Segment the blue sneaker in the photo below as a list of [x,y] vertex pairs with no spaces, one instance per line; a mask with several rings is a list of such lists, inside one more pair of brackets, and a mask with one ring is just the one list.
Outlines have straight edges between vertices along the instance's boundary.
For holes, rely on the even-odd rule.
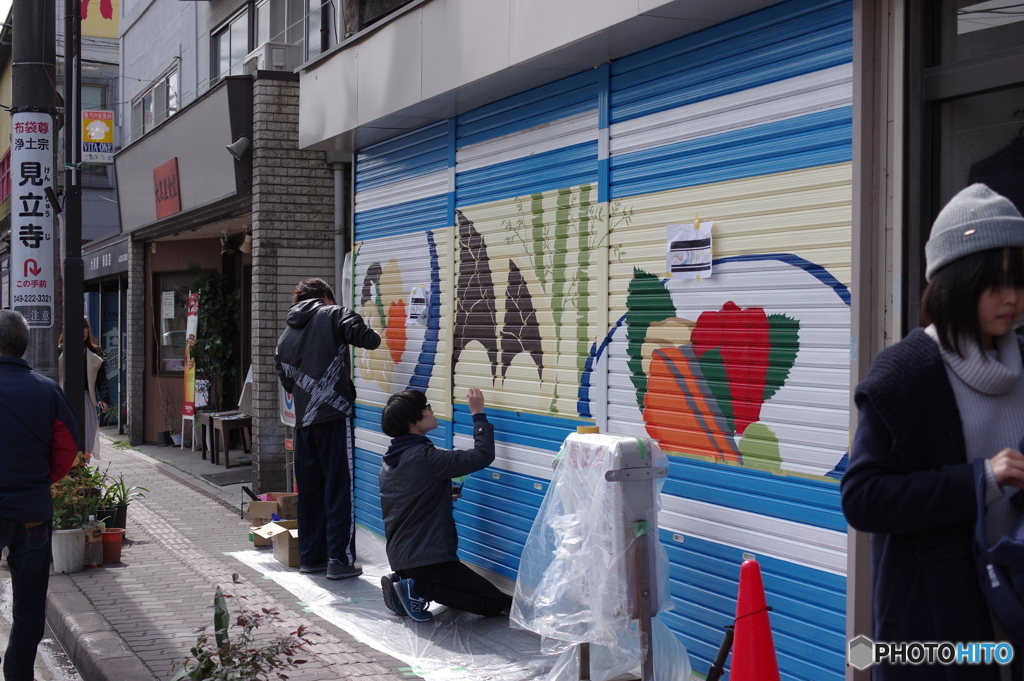
[[413,579],[402,579],[395,586],[395,591],[399,601],[408,615],[414,620],[418,622],[425,622],[432,620],[432,615],[428,610],[429,601],[419,595],[414,591]]
[[396,594],[395,586],[401,579],[397,574],[392,573],[381,578],[381,585],[384,603],[388,609],[398,616],[407,616],[407,613],[401,602],[397,599]]

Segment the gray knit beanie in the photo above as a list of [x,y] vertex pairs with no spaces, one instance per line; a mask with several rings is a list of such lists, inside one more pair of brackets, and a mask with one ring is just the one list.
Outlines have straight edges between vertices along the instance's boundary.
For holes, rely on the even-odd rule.
[[926,278],[929,282],[936,271],[948,263],[970,254],[996,248],[1010,247],[1024,247],[1024,218],[1011,201],[982,184],[978,183],[965,188],[950,200],[937,217],[925,247],[926,259]]

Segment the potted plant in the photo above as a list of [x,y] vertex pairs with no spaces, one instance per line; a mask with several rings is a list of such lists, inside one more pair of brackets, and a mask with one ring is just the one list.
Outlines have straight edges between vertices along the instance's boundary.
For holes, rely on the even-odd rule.
[[127,508],[132,499],[143,498],[149,489],[125,482],[123,474],[119,474],[117,478],[106,476],[106,483],[99,501],[100,509],[97,515],[98,519],[103,519],[108,528],[114,528],[125,529]]
[[279,612],[263,608],[262,613],[242,610],[235,621],[235,626],[242,630],[236,632],[233,639],[229,638],[230,614],[226,606],[226,596],[218,586],[214,597],[213,637],[203,631],[190,651],[190,657],[175,665],[179,668],[172,681],[211,679],[223,680],[238,679],[288,679],[281,671],[295,668],[307,661],[296,657],[306,646],[315,644],[309,638],[312,634],[302,625],[295,631],[266,642],[257,640],[254,631],[262,625],[280,621]]
[[79,456],[67,476],[51,486],[53,509],[53,528],[52,552],[55,571],[67,573],[79,571],[83,568],[85,557],[85,525],[89,515],[95,515],[101,502],[101,487],[104,475],[88,464],[88,459],[84,456]]
[[197,377],[201,376],[206,386],[207,410],[218,411],[227,408],[230,383],[238,375],[237,367],[239,359],[239,314],[240,302],[239,293],[235,290],[230,276],[217,272],[204,272],[199,265],[192,263],[188,272],[195,278],[192,289],[200,295],[197,339],[190,353],[196,363]]

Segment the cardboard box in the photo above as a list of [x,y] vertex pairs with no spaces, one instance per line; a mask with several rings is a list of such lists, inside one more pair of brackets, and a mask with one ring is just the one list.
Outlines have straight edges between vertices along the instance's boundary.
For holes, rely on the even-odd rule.
[[273,522],[253,530],[254,535],[272,542],[274,558],[283,564],[290,567],[299,567],[300,563],[298,536],[298,520],[283,520],[278,522]]
[[253,544],[258,547],[271,546],[270,540],[255,534],[254,529],[272,522],[272,517],[275,513],[281,520],[297,520],[298,494],[280,492],[263,494],[260,501],[249,501],[248,510],[251,525],[250,532],[253,538]]

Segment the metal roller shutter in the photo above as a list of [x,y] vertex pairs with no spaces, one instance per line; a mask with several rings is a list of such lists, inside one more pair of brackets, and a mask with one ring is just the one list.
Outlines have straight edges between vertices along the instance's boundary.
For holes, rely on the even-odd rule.
[[[669,550],[674,611],[662,616],[688,646],[696,670],[707,669],[735,606],[739,562],[750,553],[761,562],[784,679],[840,679],[844,670],[846,526],[839,507],[838,485],[848,441],[851,196],[852,9],[850,2],[792,0],[401,136],[361,152],[357,161],[357,295],[370,267],[387,256],[398,260],[395,292],[434,276],[434,260],[394,235],[406,232],[435,239],[441,319],[428,389],[452,395],[450,443],[471,445],[471,421],[462,396],[471,385],[485,390],[499,454],[492,467],[473,476],[456,506],[463,560],[514,580],[521,550],[550,476],[550,463],[564,436],[580,424],[597,423],[609,432],[650,436],[672,457],[663,497],[662,538]],[[711,275],[694,282],[666,278],[667,226],[693,222],[714,220]],[[388,390],[368,377],[360,377],[360,521],[371,527],[379,456],[385,444],[373,419]],[[392,369],[392,387],[412,378],[405,355]],[[390,354],[369,368],[384,372]]]
[[[739,561],[749,552],[761,561],[783,678],[816,680],[843,678],[845,647],[845,530],[835,477],[848,447],[852,77],[851,4],[795,0],[755,13],[611,64],[609,193],[613,243],[623,257],[610,263],[609,318],[622,323],[610,336],[607,355],[598,365],[608,373],[608,431],[651,435],[672,458],[663,496],[662,537],[669,549],[675,610],[663,616],[689,648],[697,670],[707,668],[734,613]],[[693,223],[713,220],[712,274],[692,281],[666,277],[667,225]]]
[[356,455],[355,492],[356,522],[383,536],[378,481],[381,458],[390,441],[380,429],[381,410],[391,394],[409,388],[424,390],[441,426],[431,435],[440,447],[451,444],[451,412],[447,380],[447,354],[440,331],[445,311],[443,302],[448,280],[443,264],[448,247],[449,145],[446,121],[417,130],[360,151],[355,162],[356,188],[353,308],[381,335],[383,343],[376,351],[355,350],[355,382],[358,397],[355,412]]

